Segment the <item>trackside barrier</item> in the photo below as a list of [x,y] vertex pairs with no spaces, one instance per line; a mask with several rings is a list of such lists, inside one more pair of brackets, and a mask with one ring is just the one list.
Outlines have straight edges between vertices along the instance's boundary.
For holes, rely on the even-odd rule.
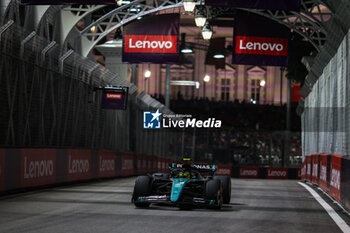
[[[142,154],[140,155],[130,152],[120,152],[109,150],[68,149],[22,148],[24,149],[0,149],[0,192],[28,188],[59,184],[95,179],[99,178],[122,177],[145,174],[155,172],[167,172],[169,163],[176,162],[173,160],[152,155],[152,156]],[[231,175],[231,166],[223,165],[218,165],[217,175]]]
[[326,154],[321,154],[320,157],[320,166],[319,175],[320,173],[319,181],[318,185],[325,191],[328,192],[329,178],[329,170],[328,155]]
[[312,167],[312,156],[308,156],[306,159],[306,168],[307,166],[306,175],[306,179],[310,181],[311,181]]
[[5,151],[4,149],[0,149],[0,192],[4,190],[5,190]]
[[[339,155],[319,154],[314,155],[310,155],[306,156],[302,165],[302,180],[305,180],[311,182],[319,187],[330,195],[341,204],[350,212],[350,159],[346,157]],[[311,164],[310,169],[310,173],[307,171],[305,176],[303,176],[304,169],[309,170],[309,164]],[[312,176],[309,176],[306,174],[312,174]]]
[[312,156],[312,177],[311,179],[313,184],[318,184],[319,172],[319,155],[317,154]]
[[240,167],[232,167],[232,177],[237,178],[253,178],[258,179],[256,178],[269,179],[301,179],[301,169],[297,168],[287,168],[273,167],[269,167],[244,166]]

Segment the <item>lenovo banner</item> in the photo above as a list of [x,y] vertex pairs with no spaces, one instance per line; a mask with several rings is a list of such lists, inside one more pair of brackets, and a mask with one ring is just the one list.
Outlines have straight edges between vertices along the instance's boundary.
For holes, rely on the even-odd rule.
[[209,6],[233,7],[242,8],[262,9],[273,10],[299,11],[300,9],[300,0],[219,0],[221,1],[215,0],[205,0],[205,4]]
[[339,203],[340,201],[340,195],[341,175],[341,166],[342,156],[336,155],[331,155],[330,174],[330,185],[329,192],[331,196],[335,198]]
[[71,149],[67,150],[67,181],[87,180],[91,178],[91,152],[90,150],[78,149]]
[[256,65],[267,66],[288,66],[288,56],[290,32],[288,28],[276,22],[258,15],[239,13],[235,19],[234,34],[234,48],[232,62],[234,64]]
[[306,160],[305,158],[301,166],[301,179],[304,180],[306,179],[306,171],[307,169],[306,164]]
[[313,155],[312,158],[312,183],[314,184],[318,184],[318,175],[319,169],[318,171],[319,161],[319,155],[317,154],[318,155]]
[[27,5],[71,5],[75,4],[94,5],[115,5],[117,1],[113,0],[21,0],[21,3]]
[[113,88],[103,88],[102,93],[101,104],[101,108],[105,109],[126,110],[127,108],[128,87],[115,87]]
[[99,163],[98,170],[98,176],[99,178],[108,177],[112,177],[116,176],[116,152],[114,151],[106,151],[103,150],[99,151],[99,160],[98,165]]
[[288,179],[288,168],[267,168],[267,173],[266,178],[271,179]]
[[123,36],[123,53],[122,58],[123,62],[136,63],[145,63],[168,64],[177,63],[179,59],[179,48],[178,44],[179,36],[179,25],[180,19],[179,14],[163,14],[159,15],[149,16],[142,19],[142,21],[136,21],[131,23],[124,27]]
[[307,168],[306,173],[306,180],[311,181],[311,177],[312,165],[312,156],[310,155],[306,157],[306,164]]
[[218,165],[218,167],[215,173],[215,175],[220,176],[227,176],[231,177],[232,169],[233,168],[229,165]]
[[341,202],[349,212],[350,209],[350,194],[349,196],[350,190],[350,159],[346,157],[343,157],[342,162],[341,182]]
[[4,149],[0,149],[0,192],[4,190],[5,190],[5,151]]
[[240,167],[239,170],[239,177],[242,178],[258,178],[259,176],[259,167]]
[[319,162],[320,169],[319,186],[325,191],[327,191],[327,165],[328,155],[326,154],[321,154],[320,157],[320,164]]
[[127,152],[123,152],[121,156],[122,167],[121,168],[121,176],[130,176],[134,174],[134,154],[132,153]]
[[56,181],[56,149],[22,149],[21,154],[21,188],[27,187],[42,186],[40,185],[54,184]]

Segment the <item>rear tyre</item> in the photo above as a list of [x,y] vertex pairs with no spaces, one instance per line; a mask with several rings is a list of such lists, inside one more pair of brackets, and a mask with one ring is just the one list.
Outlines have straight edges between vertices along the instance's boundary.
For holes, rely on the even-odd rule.
[[213,180],[209,180],[206,184],[206,199],[211,200],[215,201],[214,202],[210,207],[210,208],[221,209],[223,201],[221,180],[215,179],[211,179]]
[[231,195],[231,178],[228,176],[215,176],[214,179],[220,180],[222,185],[223,195],[223,204],[228,204],[230,203]]
[[140,176],[136,178],[133,194],[133,200],[136,207],[149,207],[150,203],[135,202],[138,198],[143,196],[147,196],[151,194],[151,178],[148,176]]

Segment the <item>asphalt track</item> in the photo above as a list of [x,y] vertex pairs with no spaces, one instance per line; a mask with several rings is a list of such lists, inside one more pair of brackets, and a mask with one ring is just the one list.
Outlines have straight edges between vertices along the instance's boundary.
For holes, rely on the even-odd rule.
[[32,233],[41,233],[76,232],[74,233],[104,232],[109,233],[114,232],[131,233],[129,232],[153,233],[164,232],[168,233],[189,232],[193,233],[198,232],[204,233],[209,232],[238,232],[242,233],[251,232],[299,232],[336,233],[341,231],[317,201],[297,181],[233,179],[231,205],[225,205],[221,211],[203,209],[182,211],[174,207],[155,206],[145,209],[137,209],[130,203],[132,190],[135,178],[126,178],[54,188],[9,196],[0,198],[0,232],[13,233],[19,232]]

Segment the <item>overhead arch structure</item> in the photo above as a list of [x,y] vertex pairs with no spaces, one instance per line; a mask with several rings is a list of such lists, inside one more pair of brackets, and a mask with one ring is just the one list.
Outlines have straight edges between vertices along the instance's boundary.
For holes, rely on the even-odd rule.
[[[62,44],[66,44],[72,41],[79,40],[79,51],[82,55],[87,56],[94,46],[98,44],[105,36],[124,25],[130,22],[141,18],[146,15],[174,8],[182,7],[182,1],[174,0],[135,0],[127,4],[114,8],[98,5],[65,6],[35,7],[31,10],[35,15],[33,24],[38,33],[49,38],[55,39]],[[346,0],[301,0],[301,8],[300,12],[289,11],[246,9],[239,9],[261,15],[282,24],[301,35],[313,45],[318,52],[317,57],[310,59],[304,61],[309,69],[309,74],[301,93],[305,96],[310,92],[313,85],[321,73],[324,67],[335,53],[342,39],[350,27],[350,1]],[[102,15],[96,21],[92,22],[81,31],[77,30],[76,25],[80,20],[87,17],[104,8],[110,9]],[[18,12],[18,0],[12,0],[8,8],[7,17],[16,20],[16,12]],[[227,8],[210,8],[211,17],[215,17],[235,10]]]

